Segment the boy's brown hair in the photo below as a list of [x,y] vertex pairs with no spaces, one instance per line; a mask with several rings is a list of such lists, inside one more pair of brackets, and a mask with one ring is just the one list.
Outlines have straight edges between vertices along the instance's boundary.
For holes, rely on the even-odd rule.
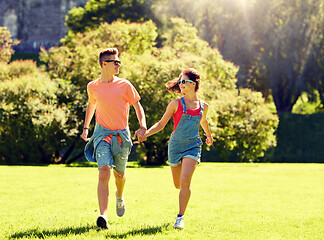
[[181,92],[178,82],[178,80],[180,80],[183,75],[189,76],[188,77],[189,79],[195,82],[196,82],[195,91],[197,92],[199,88],[200,80],[200,75],[198,71],[196,69],[192,68],[189,68],[182,71],[178,78],[168,81],[165,85],[167,89],[174,92],[179,93]]
[[108,48],[106,49],[102,49],[104,50],[100,51],[99,56],[99,63],[101,67],[102,65],[102,61],[104,56],[118,55],[118,49],[116,48]]

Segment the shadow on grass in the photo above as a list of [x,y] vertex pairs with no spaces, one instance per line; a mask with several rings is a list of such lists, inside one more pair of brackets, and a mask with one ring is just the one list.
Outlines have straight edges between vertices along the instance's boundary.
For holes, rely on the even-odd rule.
[[153,235],[161,232],[169,227],[170,223],[167,223],[160,226],[144,226],[139,229],[134,229],[125,233],[115,234],[108,234],[107,233],[106,238],[127,238],[128,236],[143,235]]
[[[34,229],[22,232],[19,232],[9,236],[9,239],[13,239],[32,238],[36,237],[42,239],[46,239],[50,237],[58,237],[63,236],[67,237],[73,235],[78,235],[86,233],[90,231],[91,230],[95,230],[100,231],[99,227],[93,226],[86,226],[84,227],[79,227],[75,228],[71,227],[53,230],[48,230]],[[114,234],[109,234],[109,233],[105,236],[108,238],[125,238],[129,236],[140,235],[153,235],[161,232],[169,227],[170,223],[166,224],[164,224],[160,226],[145,226],[139,229],[135,229],[127,232],[126,233]]]
[[4,162],[6,163],[0,163],[0,166],[5,166],[20,167],[30,167],[28,166],[35,167],[48,167],[50,164],[33,163],[8,163]]
[[[162,165],[146,165],[142,166],[136,161],[128,161],[127,166],[127,168],[162,168],[169,165],[166,164]],[[97,169],[97,163],[93,162],[83,161],[79,161],[81,162],[75,162],[68,164],[65,165],[65,167],[96,167]]]
[[71,227],[53,230],[48,230],[34,229],[23,232],[19,232],[9,236],[9,239],[15,239],[28,238],[35,237],[43,239],[45,239],[49,237],[56,237],[72,235],[77,235],[86,233],[93,229],[98,229],[97,227],[93,226],[84,226],[86,227],[81,227],[75,228]]

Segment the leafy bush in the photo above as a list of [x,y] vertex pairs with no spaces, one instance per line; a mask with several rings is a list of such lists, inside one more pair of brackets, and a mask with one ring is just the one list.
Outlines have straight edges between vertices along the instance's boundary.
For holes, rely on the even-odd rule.
[[292,113],[297,114],[313,114],[317,112],[323,112],[324,108],[323,109],[323,104],[321,104],[321,101],[319,92],[316,90],[315,89],[312,93],[312,94],[303,92],[296,102],[292,110]]
[[[0,162],[13,164],[16,163],[52,163],[59,160],[66,136],[70,134],[66,126],[66,116],[69,110],[63,105],[59,105],[57,96],[61,90],[57,81],[49,79],[47,75],[38,70],[35,63],[30,61],[15,61],[7,65],[4,70],[6,78],[2,78],[0,85],[1,98],[0,99],[0,149],[1,155]],[[5,65],[1,64],[0,67],[2,70]]]
[[217,116],[218,125],[211,125],[211,131],[216,133],[216,140],[215,144],[220,160],[225,161],[230,157],[233,150],[237,155],[238,161],[258,161],[259,158],[264,156],[264,152],[270,148],[276,146],[276,139],[274,133],[278,125],[278,117],[272,113],[268,106],[264,102],[261,93],[255,92],[248,89],[240,89],[239,94],[234,91],[218,91],[215,96],[215,99],[210,102],[212,111],[217,112],[210,115],[213,116]]
[[23,61],[19,60],[13,62],[9,64],[3,62],[1,63],[0,61],[0,70],[1,68],[0,77],[0,81],[3,81],[16,78],[21,76],[28,75],[36,75],[39,71],[35,65],[36,64],[32,61]]

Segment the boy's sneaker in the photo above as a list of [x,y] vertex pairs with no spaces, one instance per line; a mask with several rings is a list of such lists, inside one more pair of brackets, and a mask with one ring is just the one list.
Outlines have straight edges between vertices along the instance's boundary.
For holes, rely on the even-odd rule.
[[117,190],[116,192],[116,212],[119,217],[122,217],[124,215],[126,207],[125,206],[125,202],[122,196],[122,198],[117,197]]
[[104,215],[100,215],[99,217],[98,215],[97,222],[97,226],[100,228],[104,229],[108,229],[109,227],[108,221],[108,217]]
[[182,217],[176,217],[176,221],[174,225],[175,230],[176,229],[180,229],[180,230],[184,228],[184,216],[180,216]]

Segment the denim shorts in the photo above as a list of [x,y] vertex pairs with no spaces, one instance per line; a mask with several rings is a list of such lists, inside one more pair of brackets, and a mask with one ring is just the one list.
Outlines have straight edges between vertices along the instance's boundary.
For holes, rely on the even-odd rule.
[[170,166],[175,167],[181,164],[183,158],[190,158],[200,163],[201,159],[201,148],[200,143],[193,143],[189,144],[185,142],[183,142],[171,141],[173,140],[169,141],[168,152],[168,162]]
[[129,148],[122,148],[122,152],[113,156],[111,151],[111,147],[109,143],[103,140],[102,140],[98,145],[96,149],[96,160],[98,164],[98,169],[101,167],[106,165],[114,169],[118,172],[125,172],[126,170],[127,163],[130,150]]

